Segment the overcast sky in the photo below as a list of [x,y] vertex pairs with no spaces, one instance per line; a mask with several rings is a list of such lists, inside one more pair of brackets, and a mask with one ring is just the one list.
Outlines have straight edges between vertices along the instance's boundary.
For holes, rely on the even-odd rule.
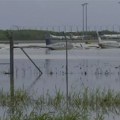
[[105,27],[111,29],[113,25],[115,27],[120,25],[120,4],[118,4],[119,0],[0,0],[0,29],[8,29],[16,25],[17,26],[28,28],[38,28],[36,29],[45,28],[52,29],[54,26],[54,29],[58,29],[67,26],[68,29],[70,29],[70,26],[74,27],[78,26],[79,29],[82,29],[82,8],[81,4],[85,2],[89,3],[88,4],[88,27],[91,28],[100,28]]

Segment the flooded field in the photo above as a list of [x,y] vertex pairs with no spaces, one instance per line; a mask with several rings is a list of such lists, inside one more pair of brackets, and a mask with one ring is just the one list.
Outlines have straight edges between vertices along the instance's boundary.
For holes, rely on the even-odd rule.
[[[91,49],[89,50],[69,50],[68,55],[68,70],[69,86],[69,90],[74,89],[81,89],[83,86],[92,89],[96,88],[105,89],[113,89],[119,91],[120,87],[120,50],[118,49]],[[45,49],[26,49],[26,51],[43,73],[40,77],[39,72],[33,64],[27,58],[20,50],[16,49],[15,48],[15,53],[14,70],[15,86],[16,88],[23,87],[32,89],[45,92],[47,90],[54,91],[55,87],[62,90],[63,91],[65,90],[66,78],[66,60],[65,51],[47,51],[47,53]],[[9,54],[0,55],[1,59],[0,60],[0,72],[1,88],[9,90],[8,85],[9,87],[9,75],[5,74],[5,73],[9,72]]]
[[[88,91],[96,91],[97,88],[101,91],[106,90],[113,90],[119,93],[120,89],[120,49],[73,49],[68,51],[68,83],[66,83],[66,55],[64,50],[62,51],[52,51],[44,49],[24,49],[33,60],[43,73],[41,76],[39,72],[36,68],[19,49],[15,49],[14,53],[15,53],[14,69],[15,89],[23,89],[23,88],[31,93],[36,92],[37,97],[38,96],[49,93],[49,94],[54,96],[56,92],[56,90],[60,90],[63,94],[66,94],[66,84],[68,84],[68,92],[70,93],[74,91],[75,93],[84,92],[85,87],[86,88],[90,90]],[[10,87],[10,78],[9,73],[8,75],[10,69],[9,66],[9,49],[5,49],[0,51],[0,88],[4,91],[9,91]],[[120,118],[118,116],[115,120]],[[109,118],[109,120],[111,120],[114,118]],[[108,120],[108,117],[106,117],[106,120]]]

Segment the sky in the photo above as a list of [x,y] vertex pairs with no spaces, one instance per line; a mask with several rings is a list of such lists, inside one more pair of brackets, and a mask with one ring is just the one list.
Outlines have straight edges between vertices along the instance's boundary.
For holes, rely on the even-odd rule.
[[120,23],[120,4],[118,3],[120,0],[0,0],[0,29],[14,29],[18,27],[20,28],[35,29],[48,29],[61,30],[66,28],[70,30],[75,29],[82,29],[83,21],[83,16],[82,12],[83,8],[81,4],[85,3],[86,2],[88,3],[87,8],[88,16],[87,14],[87,19],[88,29],[105,29],[103,28],[110,29],[119,29]]

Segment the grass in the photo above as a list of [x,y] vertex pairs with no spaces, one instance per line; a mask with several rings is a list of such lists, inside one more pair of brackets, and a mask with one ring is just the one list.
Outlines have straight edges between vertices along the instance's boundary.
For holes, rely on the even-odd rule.
[[[120,93],[115,92],[112,90],[104,90],[102,91],[98,90],[100,89],[91,91],[87,88],[85,88],[83,92],[77,92],[79,93],[73,92],[69,93],[69,98],[67,102],[66,96],[59,90],[56,90],[55,95],[50,95],[49,91],[47,94],[35,97],[36,96],[31,95],[25,90],[16,90],[15,92],[13,109],[14,107],[14,113],[11,113],[11,107],[10,105],[11,101],[9,93],[4,93],[2,89],[0,92],[0,108],[2,108],[6,109],[5,111],[5,115],[0,119],[3,120],[10,120],[8,119],[15,120],[63,120],[88,120],[93,119],[93,115],[95,112],[96,116],[93,120],[104,120],[104,115],[106,115],[112,112],[113,113],[119,115],[120,113]],[[67,109],[66,104],[68,104],[68,108]]]

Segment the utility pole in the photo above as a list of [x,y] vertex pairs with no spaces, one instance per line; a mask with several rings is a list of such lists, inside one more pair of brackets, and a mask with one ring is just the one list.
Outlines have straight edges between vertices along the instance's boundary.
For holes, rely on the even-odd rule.
[[86,9],[86,34],[87,32],[87,7],[88,3],[85,3]]
[[[85,31],[87,35],[87,7],[88,3],[84,3],[82,4],[83,10],[83,39],[84,41],[85,33]],[[85,7],[85,8],[84,9],[84,7]]]
[[83,24],[82,23],[83,26],[83,30],[82,28],[83,34],[83,42],[84,40],[84,6],[85,4],[83,2],[82,7],[83,12],[82,10],[83,14],[82,12],[83,18],[83,22],[82,20]]

